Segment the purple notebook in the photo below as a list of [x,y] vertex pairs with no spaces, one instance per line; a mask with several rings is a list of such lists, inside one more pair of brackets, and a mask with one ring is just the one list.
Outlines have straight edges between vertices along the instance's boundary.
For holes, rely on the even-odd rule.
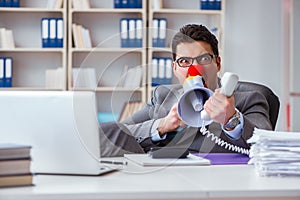
[[211,161],[211,165],[225,165],[242,164],[247,164],[249,160],[250,159],[248,155],[233,153],[198,153],[194,154],[194,155],[202,157],[207,159]]

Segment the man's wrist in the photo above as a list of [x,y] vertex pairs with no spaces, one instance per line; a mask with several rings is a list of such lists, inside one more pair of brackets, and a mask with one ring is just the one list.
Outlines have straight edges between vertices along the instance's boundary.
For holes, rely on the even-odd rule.
[[150,131],[150,134],[152,141],[157,141],[164,140],[166,137],[166,135],[162,135],[162,136],[160,135],[158,129],[161,119],[157,119],[153,124]]
[[225,130],[230,131],[234,130],[241,122],[240,119],[241,115],[240,113],[236,108],[235,110],[235,114],[230,118],[226,124],[224,124],[224,126]]
[[165,134],[162,127],[158,126],[156,130],[157,130],[159,135],[161,136],[159,137],[163,137]]

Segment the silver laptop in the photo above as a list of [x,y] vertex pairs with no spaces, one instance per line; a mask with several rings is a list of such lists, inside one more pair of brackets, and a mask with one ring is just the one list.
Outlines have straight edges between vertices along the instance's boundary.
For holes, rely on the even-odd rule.
[[0,142],[11,142],[23,144],[27,144],[32,146],[31,155],[32,159],[31,172],[36,173],[65,174],[74,174],[97,175],[114,170],[116,168],[100,164],[100,146],[95,97],[94,92],[82,91],[0,91]]

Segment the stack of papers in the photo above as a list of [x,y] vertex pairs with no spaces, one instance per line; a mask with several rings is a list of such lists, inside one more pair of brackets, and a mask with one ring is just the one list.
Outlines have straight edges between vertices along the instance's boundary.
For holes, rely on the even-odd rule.
[[264,176],[300,176],[300,133],[292,132],[285,132],[271,131],[259,129],[255,129],[253,135],[247,142],[252,144],[250,151],[250,158],[249,164],[254,164],[257,171],[259,175]]

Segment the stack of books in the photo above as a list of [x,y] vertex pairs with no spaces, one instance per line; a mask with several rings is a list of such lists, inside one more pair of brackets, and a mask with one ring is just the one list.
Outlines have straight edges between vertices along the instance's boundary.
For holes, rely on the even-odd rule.
[[47,8],[50,9],[57,9],[62,8],[63,2],[63,0],[48,0],[47,3]]
[[167,19],[165,18],[154,18],[153,20],[152,37],[152,46],[155,47],[166,47],[167,28]]
[[59,48],[63,47],[64,31],[64,25],[63,18],[42,18],[41,21],[41,32],[42,48]]
[[141,87],[141,83],[143,75],[143,71],[142,66],[130,67],[126,65],[125,65],[122,71],[121,76],[117,85],[119,86],[117,87],[122,87],[128,89],[138,89]]
[[161,0],[152,0],[152,9],[157,10],[159,10],[163,8],[163,1]]
[[2,27],[0,27],[0,48],[5,49],[11,49],[15,48],[15,43],[14,39],[13,32],[11,29],[7,29]]
[[155,86],[163,84],[171,84],[172,82],[173,71],[172,66],[172,58],[164,57],[154,57],[152,60],[152,86]]
[[91,5],[90,7],[90,3],[89,0],[72,0],[72,7],[75,9],[83,10],[90,9]]
[[13,66],[13,62],[11,57],[0,57],[0,87],[12,87]]
[[75,48],[92,48],[91,36],[90,33],[89,29],[86,28],[81,25],[78,25],[74,23],[72,25],[72,32],[74,44]]
[[143,33],[143,22],[141,18],[121,18],[120,21],[120,28],[121,46],[122,48],[135,47],[142,47]]
[[114,8],[142,8],[142,0],[114,0]]
[[65,84],[65,76],[64,71],[62,67],[59,67],[55,69],[47,69],[45,73],[46,79],[45,86],[50,89],[53,88],[63,88]]
[[32,175],[30,171],[30,167],[31,161],[30,156],[31,146],[25,145],[6,143],[0,143],[0,187],[22,186],[31,185],[32,185]]
[[20,7],[20,0],[0,0],[0,7]]
[[291,132],[287,132],[271,131],[259,129],[255,129],[252,137],[247,142],[252,144],[250,151],[250,159],[249,164],[254,164],[256,170],[259,175],[264,176],[300,176],[300,133]]
[[81,67],[79,68],[73,68],[72,72],[73,76],[72,75],[73,80],[72,80],[74,89],[75,88],[82,88],[93,89],[97,88],[98,83],[96,75],[96,71],[95,68]]
[[200,0],[200,5],[201,3],[200,9],[205,10],[221,10],[221,0]]

